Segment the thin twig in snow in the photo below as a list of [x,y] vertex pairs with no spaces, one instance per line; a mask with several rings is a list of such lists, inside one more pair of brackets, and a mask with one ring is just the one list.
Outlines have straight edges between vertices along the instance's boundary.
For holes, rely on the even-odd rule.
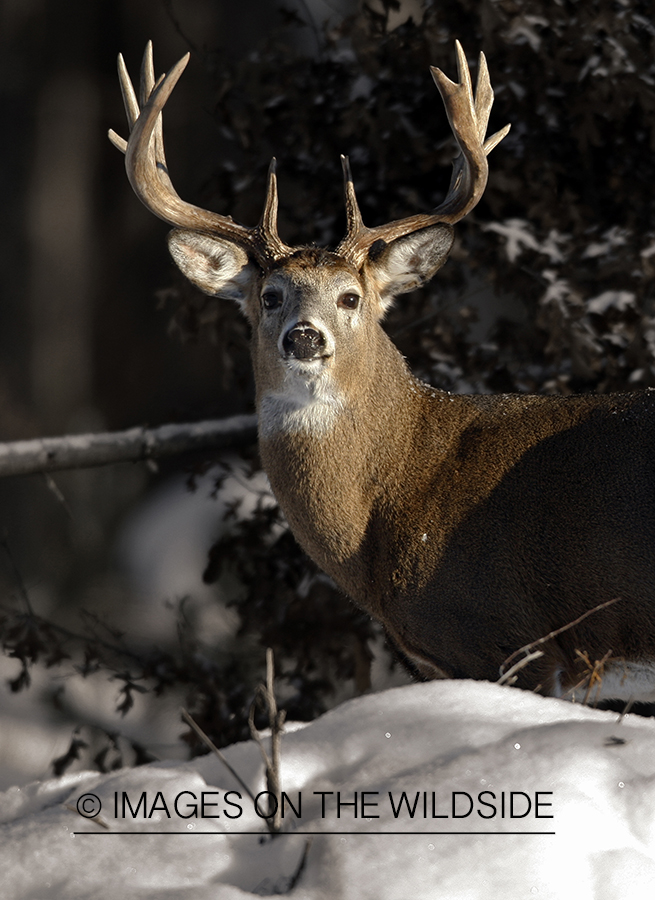
[[247,785],[221,752],[191,716],[186,709],[182,708],[181,713],[183,718],[205,744],[219,759],[242,787],[255,804],[255,796]]
[[[269,815],[266,820],[271,834],[278,833],[281,829],[281,796],[280,773],[280,750],[281,736],[286,715],[286,710],[278,711],[274,690],[274,671],[273,652],[271,648],[267,648],[266,655],[267,668],[266,673],[266,685],[259,685],[249,712],[249,724],[251,735],[258,745],[265,765],[268,793],[275,798],[275,808],[272,816],[270,811],[273,805],[269,797]],[[255,708],[259,699],[268,711],[269,726],[271,731],[271,756],[269,757],[254,722]]]

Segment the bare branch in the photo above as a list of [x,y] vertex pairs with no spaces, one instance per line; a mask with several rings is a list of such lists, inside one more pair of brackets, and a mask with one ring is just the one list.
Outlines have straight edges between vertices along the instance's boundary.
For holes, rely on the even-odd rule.
[[[621,599],[620,597],[615,597],[586,611],[574,620],[538,639],[514,651],[503,663],[500,668],[501,683],[504,683],[505,675],[509,676],[511,672],[507,670],[508,665],[520,654],[528,654],[535,648],[547,642],[562,633],[576,626],[589,616],[615,603]],[[534,656],[530,659],[538,658]],[[511,671],[515,670],[513,666]]]
[[533,661],[543,656],[544,655],[543,651],[536,650],[517,661],[511,668],[504,672],[498,680],[497,684],[501,685],[505,684],[512,685],[517,681],[517,675],[516,673]]
[[151,429],[138,427],[123,431],[44,438],[0,444],[0,477],[50,472],[59,470],[95,467],[121,462],[147,461],[199,450],[215,450],[254,442],[256,438],[256,415],[238,415],[229,418],[181,424],[170,424]]

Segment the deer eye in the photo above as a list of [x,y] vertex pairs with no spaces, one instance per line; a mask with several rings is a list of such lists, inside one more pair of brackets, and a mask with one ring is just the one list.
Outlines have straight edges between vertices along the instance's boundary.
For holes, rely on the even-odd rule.
[[342,294],[337,303],[338,307],[349,310],[353,310],[357,309],[361,298],[355,293],[349,292]]
[[282,301],[281,295],[277,291],[267,290],[262,295],[262,304],[266,310],[272,310],[280,306]]

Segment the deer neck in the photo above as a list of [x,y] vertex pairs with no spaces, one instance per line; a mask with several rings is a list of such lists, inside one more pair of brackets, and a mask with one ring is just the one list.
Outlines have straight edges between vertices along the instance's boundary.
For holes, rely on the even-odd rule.
[[415,431],[424,417],[420,408],[427,403],[426,393],[410,373],[402,357],[381,330],[375,346],[375,365],[369,365],[367,379],[358,381],[357,390],[319,390],[301,407],[301,390],[289,391],[284,404],[279,395],[262,392],[258,398],[260,418],[260,450],[263,464],[279,503],[296,537],[310,556],[356,600],[363,602],[358,587],[362,574],[364,544],[379,515],[383,496],[385,507],[393,506],[397,494],[402,493],[403,472],[411,455]]

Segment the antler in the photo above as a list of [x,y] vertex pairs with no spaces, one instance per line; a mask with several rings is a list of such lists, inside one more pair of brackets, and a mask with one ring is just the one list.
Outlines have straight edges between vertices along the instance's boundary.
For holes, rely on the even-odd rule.
[[470,73],[462,47],[457,40],[458,84],[449,80],[441,70],[431,67],[431,73],[442,97],[450,125],[460,149],[460,154],[454,162],[449,191],[443,203],[430,214],[420,214],[372,228],[364,226],[357,202],[348,160],[342,156],[347,223],[347,233],[336,251],[359,267],[363,263],[370,248],[377,241],[389,242],[440,222],[453,224],[460,220],[477,204],[485,189],[488,175],[487,155],[508,133],[510,124],[484,141],[494,96],[484,54],[480,53],[475,98],[473,94]]
[[[264,210],[259,224],[253,228],[242,226],[225,216],[195,206],[182,200],[174,189],[168,173],[162,136],[162,110],[189,60],[188,53],[164,76],[155,81],[152,52],[152,42],[148,42],[142,63],[139,101],[120,54],[118,60],[119,76],[130,132],[127,142],[110,129],[109,137],[113,144],[124,153],[128,178],[136,194],[155,215],[174,226],[223,237],[243,247],[265,268],[291,254],[293,249],[282,242],[277,231],[277,183],[274,158],[269,169],[267,193]],[[459,83],[451,82],[440,69],[432,68],[431,72],[442,97],[451,128],[461,151],[455,161],[448,194],[442,204],[430,214],[420,214],[372,228],[364,226],[357,202],[348,160],[342,156],[348,232],[335,251],[360,267],[372,245],[378,241],[389,242],[440,222],[455,224],[476,205],[485,189],[488,175],[487,154],[509,133],[509,125],[484,140],[494,98],[484,54],[480,54],[476,91],[473,95],[469,69],[460,43],[456,41]]]
[[265,268],[274,262],[289,255],[293,250],[280,240],[277,230],[277,183],[274,158],[269,169],[266,201],[261,220],[255,228],[249,228],[238,224],[229,217],[205,210],[182,200],[174,189],[168,173],[164,150],[162,130],[162,110],[187,64],[189,59],[188,53],[164,76],[155,81],[153,62],[152,43],[148,41],[142,62],[140,86],[140,104],[128,74],[122,55],[118,57],[119,78],[130,132],[127,142],[111,129],[108,135],[113,144],[125,154],[125,162],[128,178],[136,194],[151,212],[173,226],[224,237],[246,249]]

